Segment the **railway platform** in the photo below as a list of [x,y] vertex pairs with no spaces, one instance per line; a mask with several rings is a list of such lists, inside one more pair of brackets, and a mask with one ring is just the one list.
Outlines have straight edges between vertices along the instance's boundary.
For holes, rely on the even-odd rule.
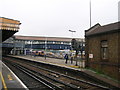
[[62,67],[71,69],[81,71],[87,74],[88,75],[92,76],[93,77],[97,78],[97,79],[107,83],[113,86],[118,87],[120,88],[120,83],[119,83],[116,81],[104,75],[97,74],[97,73],[91,70],[83,68],[84,65],[81,65],[85,63],[83,61],[82,63],[78,61],[77,64],[79,66],[76,66],[76,61],[73,61],[72,65],[71,63],[68,59],[68,63],[66,64],[64,59],[62,59],[48,58],[47,56],[46,60],[44,57],[40,57],[36,56],[38,57],[30,56],[11,56],[14,57],[30,60],[40,62],[49,64],[56,65]]
[[0,89],[3,90],[27,90],[27,88],[22,82],[10,69],[1,61],[0,62],[0,70],[1,68],[0,75]]

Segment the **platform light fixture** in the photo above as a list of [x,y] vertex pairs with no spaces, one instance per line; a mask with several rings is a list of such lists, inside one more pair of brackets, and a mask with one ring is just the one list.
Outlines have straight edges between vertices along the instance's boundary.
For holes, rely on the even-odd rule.
[[72,33],[72,37],[73,37],[73,33],[77,32],[76,31],[70,30],[68,31]]
[[75,32],[77,31],[69,30],[71,32]]

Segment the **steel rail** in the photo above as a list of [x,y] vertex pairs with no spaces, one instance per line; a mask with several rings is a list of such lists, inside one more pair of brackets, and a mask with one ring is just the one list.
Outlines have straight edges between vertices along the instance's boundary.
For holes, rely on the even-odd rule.
[[[16,68],[18,68],[24,72],[25,73],[29,75],[35,79],[42,83],[46,86],[53,90],[57,90],[55,89],[57,86],[58,89],[63,90],[62,88],[55,85],[41,77],[32,72],[30,71],[32,70],[29,70],[23,67],[17,65],[18,67]],[[48,83],[51,84],[53,86],[48,85]],[[45,83],[46,81],[47,83]],[[42,81],[41,82],[41,80],[42,80]]]
[[[32,71],[41,75],[54,81],[62,84],[68,87],[75,89],[79,89],[81,87],[78,87],[69,83],[65,83],[61,81],[54,78],[48,76],[42,73],[34,71],[35,70],[29,70]],[[57,87],[61,89],[62,89],[62,88],[55,85]],[[27,71],[29,69],[23,66],[25,68],[26,68]]]
[[80,79],[75,78],[70,76],[64,75],[66,74],[61,74],[61,73],[50,70],[39,66],[34,66],[36,65],[28,64],[30,65],[37,68],[44,70],[49,72],[54,73],[58,75],[66,77],[70,79],[78,81],[84,83],[97,87],[104,89],[111,90],[109,87],[104,86],[97,84],[87,81]]
[[[93,86],[98,87],[102,89],[111,90],[110,88],[99,84],[97,84],[87,81],[80,79],[75,78],[70,76],[68,76],[64,74],[59,73],[45,68],[33,65],[34,64],[29,64],[30,66],[38,68],[49,72],[54,73],[61,76],[66,77],[70,79],[75,80],[79,82],[80,82]],[[80,87],[75,86],[75,85],[63,83],[63,82],[56,79],[55,78],[51,78],[47,75],[42,74],[44,73],[38,73],[48,78],[53,80],[54,79],[54,81],[56,81],[67,86],[70,86],[68,87],[79,89],[77,88],[82,89],[81,85]]]
[[[28,72],[34,74],[30,71],[34,71],[33,72],[41,74],[41,75],[54,81],[62,84],[68,87],[70,87],[70,89],[74,89],[75,90],[79,89],[80,90],[80,87],[78,87],[69,83],[65,83],[63,82],[48,76],[43,74],[42,73],[31,70],[27,70],[29,69],[19,64],[13,64],[13,67],[14,65],[17,69],[19,66],[19,69],[22,68],[21,70],[23,71],[24,70]],[[44,81],[53,85],[53,86],[59,88],[57,89],[65,90],[60,87],[48,81],[43,78],[42,78],[39,76],[35,74],[33,75],[37,77],[38,77]],[[53,88],[53,90],[54,90],[54,89]]]
[[59,89],[60,90],[64,90],[62,88],[55,85],[48,81],[43,78],[40,78],[42,77],[35,75],[37,74],[33,74],[30,70],[26,69],[20,65],[16,64],[14,64],[9,61],[9,63],[11,63],[14,67],[19,69],[20,70],[34,79],[38,81],[52,90],[56,90],[55,87]]

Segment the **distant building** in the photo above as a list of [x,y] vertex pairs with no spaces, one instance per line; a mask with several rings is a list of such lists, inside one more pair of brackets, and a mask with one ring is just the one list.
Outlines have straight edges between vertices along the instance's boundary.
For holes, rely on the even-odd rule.
[[[70,51],[71,47],[71,42],[72,38],[56,37],[50,37],[34,36],[24,36],[16,35],[12,37],[7,40],[3,43],[5,47],[6,46],[8,48],[12,47],[12,49],[13,47],[12,52],[14,52],[14,54],[25,54],[26,51],[35,50],[37,51],[42,50],[46,50],[44,49],[51,50],[63,50],[67,49],[65,50],[69,49]],[[84,39],[82,38],[75,38],[78,40],[82,42],[83,41],[84,43]]]
[[102,26],[99,24],[97,24],[89,29],[85,31],[85,37],[86,45],[85,49],[86,55],[86,67],[89,67],[94,69],[98,71],[100,71],[106,74],[107,75],[120,80],[119,75],[120,77],[120,22],[115,22],[117,23],[113,23],[106,25]]

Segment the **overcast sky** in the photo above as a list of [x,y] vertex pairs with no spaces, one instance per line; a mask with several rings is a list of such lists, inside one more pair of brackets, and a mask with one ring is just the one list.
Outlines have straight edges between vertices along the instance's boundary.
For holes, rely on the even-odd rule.
[[[89,20],[89,2],[90,0],[0,0],[0,16],[17,20],[20,20],[21,23],[19,32],[15,34],[18,35],[37,36],[41,36],[60,37],[72,37],[72,34],[67,30],[74,30],[77,32],[73,34],[73,37],[78,37],[83,38],[84,36],[84,30],[85,30],[89,29],[90,25]],[[120,0],[91,0],[92,22],[92,26],[96,24],[97,23],[101,23],[99,24],[103,25],[116,22],[118,21],[118,3]]]

